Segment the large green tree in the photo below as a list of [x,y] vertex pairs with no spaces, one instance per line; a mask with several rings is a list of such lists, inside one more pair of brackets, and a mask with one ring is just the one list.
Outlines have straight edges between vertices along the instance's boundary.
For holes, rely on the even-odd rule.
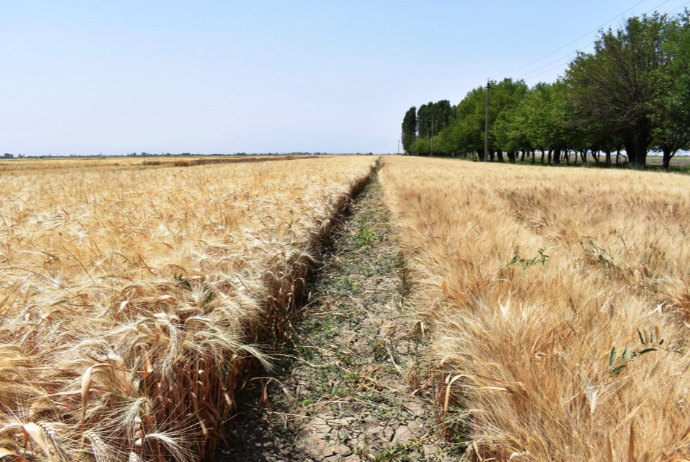
[[[447,154],[461,154],[476,153],[483,158],[486,109],[486,89],[481,86],[470,91],[457,106],[452,107],[448,104],[445,108],[451,108],[452,112],[445,127],[438,133],[438,142],[434,142],[434,151],[438,150]],[[498,83],[492,82],[491,99],[489,118],[491,127],[503,110],[516,104],[526,94],[528,87],[521,81],[515,82],[510,79],[506,79]],[[502,160],[502,152],[495,140],[496,134],[490,129],[489,136],[489,151],[492,159],[496,153]]]
[[662,83],[663,89],[660,104],[660,110],[657,114],[656,125],[653,133],[654,137],[654,147],[663,153],[663,167],[668,169],[672,157],[681,149],[688,149],[690,145],[690,16],[687,11],[675,21],[670,24],[668,37],[662,48],[667,56],[667,64],[664,68],[659,70],[659,79]]
[[647,152],[651,144],[659,110],[663,77],[659,71],[667,62],[667,55],[661,48],[668,33],[670,21],[666,15],[655,14],[651,16],[634,17],[627,20],[624,28],[615,32],[609,29],[595,42],[594,53],[581,53],[570,65],[566,73],[572,103],[585,123],[604,123],[624,131],[626,150],[630,159],[635,162],[638,168],[645,168]]
[[[529,89],[523,80],[514,81],[509,78],[507,78],[498,83],[492,83],[490,90],[489,121],[489,150],[498,154],[498,160],[503,161],[502,153],[506,152],[510,160],[514,162],[515,156],[515,152],[518,148],[512,145],[502,145],[499,138],[500,134],[496,130],[498,121],[504,112],[509,112],[518,105],[525,97]],[[486,116],[484,113],[482,120],[485,120]],[[484,103],[484,112],[486,104]],[[482,128],[482,137],[484,132]]]

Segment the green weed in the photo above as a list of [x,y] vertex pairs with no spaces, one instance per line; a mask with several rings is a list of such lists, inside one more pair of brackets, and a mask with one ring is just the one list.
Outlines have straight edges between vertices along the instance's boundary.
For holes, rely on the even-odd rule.
[[375,240],[376,236],[373,230],[369,229],[365,224],[358,233],[354,235],[354,240],[358,245],[363,246],[368,245]]
[[548,260],[549,256],[544,253],[545,249],[543,248],[538,250],[540,256],[532,259],[526,259],[521,257],[519,250],[519,246],[516,246],[514,255],[511,261],[508,266],[512,266],[518,264],[522,266],[523,270],[529,268],[527,267],[534,266],[540,264],[544,265]]

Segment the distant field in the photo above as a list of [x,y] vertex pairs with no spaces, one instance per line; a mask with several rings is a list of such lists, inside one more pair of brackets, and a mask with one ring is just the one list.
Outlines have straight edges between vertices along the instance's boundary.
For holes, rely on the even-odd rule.
[[[671,159],[670,166],[673,167],[682,167],[690,165],[690,156],[675,156]],[[662,164],[662,157],[658,156],[648,156],[647,161],[648,165],[661,166]]]
[[443,159],[388,157],[380,175],[385,194],[402,234],[403,251],[412,269],[419,314],[431,326],[433,350],[429,374],[416,386],[433,388],[446,433],[457,440],[466,440],[475,460],[574,461],[603,460],[686,460],[689,456],[690,406],[688,402],[690,355],[687,345],[690,307],[690,180],[689,176],[627,170],[563,169],[477,163]]
[[185,166],[211,164],[259,162],[289,160],[314,158],[318,156],[294,156],[290,155],[280,156],[255,156],[157,156],[143,157],[139,156],[125,157],[51,158],[14,158],[8,159],[0,158],[0,173],[14,171],[60,170],[80,168],[97,169],[131,169],[173,166]]
[[13,160],[0,177],[0,421],[0,460],[24,460],[27,444],[35,455],[29,460],[178,460],[198,460],[212,452],[230,410],[235,406],[233,393],[252,358],[264,359],[256,344],[267,338],[280,338],[288,332],[311,252],[373,168],[373,157],[335,157],[330,158],[193,165],[194,159],[145,159],[167,166],[182,160],[193,163],[189,168],[157,168],[138,159]]
[[[682,167],[690,165],[690,156],[675,156],[671,159],[670,166],[673,167]],[[657,155],[648,155],[647,160],[647,166],[662,166],[662,157]],[[588,158],[588,163],[596,164],[590,155]],[[612,156],[613,161],[615,164],[615,152]]]

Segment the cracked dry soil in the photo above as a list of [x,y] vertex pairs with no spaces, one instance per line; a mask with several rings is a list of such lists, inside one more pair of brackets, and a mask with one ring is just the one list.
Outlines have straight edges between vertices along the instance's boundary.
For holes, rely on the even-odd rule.
[[405,269],[376,175],[354,201],[321,258],[322,262],[307,285],[308,297],[290,349],[284,354],[278,368],[248,382],[238,396],[245,411],[235,416],[226,426],[227,445],[218,450],[217,461],[357,461],[361,460],[432,461],[457,460],[460,451],[436,437],[434,417],[430,399],[422,391],[414,394],[407,385],[406,374],[419,360],[425,347],[412,308],[405,304]]

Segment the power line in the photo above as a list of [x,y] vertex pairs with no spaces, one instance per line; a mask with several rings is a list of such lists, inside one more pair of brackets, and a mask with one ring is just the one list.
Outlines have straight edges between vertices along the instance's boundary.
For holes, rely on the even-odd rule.
[[[690,5],[690,2],[688,2],[676,8],[675,9],[668,12],[667,14],[670,14],[676,12],[676,11],[689,5]],[[667,1],[658,6],[661,6],[669,1],[671,0],[667,0]],[[649,11],[646,14],[654,10],[654,9]],[[655,9],[659,8],[657,7]]]
[[[526,77],[531,78],[544,74],[560,67],[562,64],[555,66],[537,74],[530,75],[536,72],[569,57],[578,52],[582,51],[586,48],[596,43],[596,40],[591,42],[577,50],[566,55],[550,63],[528,72],[516,78],[518,80]],[[653,8],[649,10],[643,14],[649,14],[650,12],[658,10],[658,8],[669,2],[671,0],[666,0],[661,3]],[[690,0],[682,5],[668,12],[667,14],[671,14],[685,7],[690,4]],[[638,5],[639,3],[625,11],[624,13],[628,11]],[[605,23],[606,24],[612,21],[613,19]],[[529,65],[523,66],[523,68],[529,66]],[[597,29],[598,31],[601,27]],[[530,63],[533,64],[534,62]]]
[[[604,26],[639,5],[643,3],[648,0],[642,0],[611,19],[607,21],[600,26],[593,30],[583,35],[561,47],[548,54],[541,57],[527,64],[517,68],[505,73],[496,77],[501,77],[510,74],[514,72],[525,68],[548,57],[569,46],[594,32],[598,31]],[[663,3],[665,3],[671,0],[667,0]]]
[[561,64],[558,65],[537,74],[529,76],[528,78],[533,78],[549,72],[556,69],[560,68],[563,65]]
[[665,1],[648,11],[644,14],[647,14],[658,9],[661,6],[669,2],[671,0],[665,0]]
[[587,47],[584,47],[580,49],[570,53],[560,58],[545,65],[528,72],[525,73],[517,77],[514,78],[517,80],[529,76],[535,72],[536,72],[547,67],[549,67],[565,59],[569,58],[578,52],[583,50]]

